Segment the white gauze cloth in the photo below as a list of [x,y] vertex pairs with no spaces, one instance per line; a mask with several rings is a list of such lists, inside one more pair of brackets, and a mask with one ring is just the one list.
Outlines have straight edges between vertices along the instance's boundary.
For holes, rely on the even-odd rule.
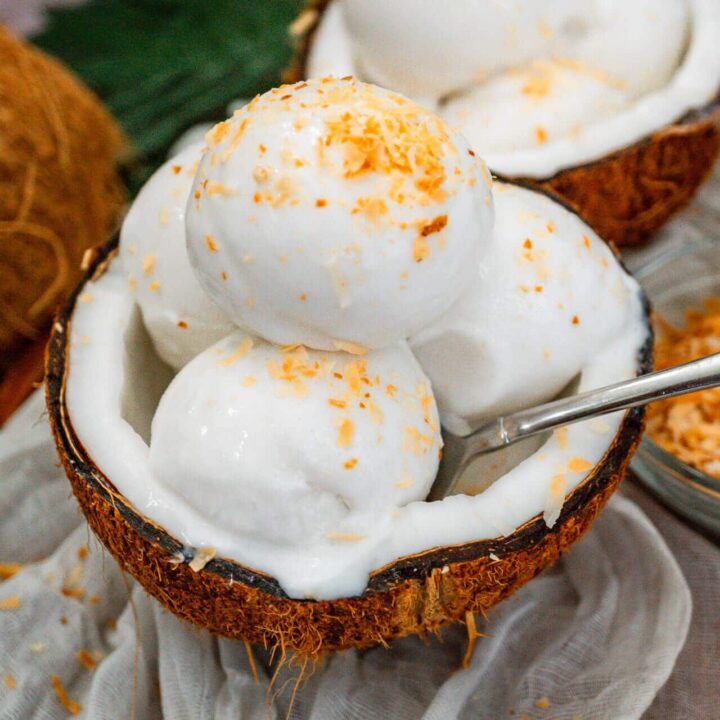
[[[328,720],[339,718],[437,720],[520,717],[565,719],[640,718],[669,676],[685,641],[691,616],[691,595],[681,570],[657,530],[635,503],[616,495],[588,535],[557,564],[492,611],[487,619],[478,618],[479,639],[468,668],[460,669],[468,637],[464,625],[447,628],[440,639],[407,638],[386,649],[342,652],[326,659],[299,688],[289,717]],[[218,638],[176,619],[119,570],[113,559],[93,537],[77,507],[54,450],[40,392],[31,397],[0,434],[0,563],[22,563],[22,569],[0,585],[0,645],[0,719],[68,718],[71,709],[92,720],[127,718],[180,720],[287,718],[298,668],[283,668],[269,694],[268,689],[274,668],[262,647],[253,650],[260,679],[255,683],[244,643]],[[60,702],[53,675],[67,694],[65,706]],[[716,571],[714,592],[717,596],[720,574]]]

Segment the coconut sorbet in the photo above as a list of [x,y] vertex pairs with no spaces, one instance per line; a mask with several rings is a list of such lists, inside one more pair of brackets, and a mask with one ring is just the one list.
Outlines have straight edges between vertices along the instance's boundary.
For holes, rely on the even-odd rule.
[[302,83],[260,96],[208,134],[208,150],[200,163],[187,215],[189,255],[202,283],[210,295],[237,324],[279,344],[300,343],[332,351],[353,344],[375,349],[406,338],[445,311],[469,280],[492,224],[490,177],[482,161],[475,157],[464,138],[432,114],[399,95],[350,80],[334,82],[327,80]]
[[[203,557],[218,554],[275,577],[290,597],[334,598],[362,593],[371,572],[400,557],[436,547],[507,535],[540,512],[552,527],[566,497],[604,455],[619,426],[622,414],[565,428],[480,493],[425,502],[439,464],[441,423],[466,428],[481,417],[549,399],[577,375],[581,391],[633,376],[647,332],[638,287],[587,225],[547,198],[507,185],[492,185],[484,165],[455,130],[404,97],[352,80],[325,79],[279,88],[261,96],[210,132],[196,168],[197,149],[171,162],[152,179],[123,230],[122,259],[85,287],[73,315],[67,397],[74,429],[99,468],[139,510]],[[207,335],[175,333],[171,323],[153,324],[149,302],[166,301],[165,317],[176,318],[178,295],[154,296],[150,283],[173,283],[172,276],[157,276],[168,262],[192,271],[187,284],[202,298],[185,313],[201,321],[209,308],[231,328],[218,343]],[[185,226],[174,224],[172,243],[160,239],[163,209],[186,196]],[[170,331],[178,361],[174,378],[158,356]],[[150,231],[141,250],[138,228],[145,222]]]
[[595,160],[644,137],[709,102],[720,90],[720,5],[714,0],[516,0],[493,2],[486,0],[457,0],[445,4],[424,0],[331,0],[313,40],[307,64],[308,74],[352,74],[408,94],[441,114],[450,123],[458,127],[495,172],[516,176],[547,177],[562,169]]

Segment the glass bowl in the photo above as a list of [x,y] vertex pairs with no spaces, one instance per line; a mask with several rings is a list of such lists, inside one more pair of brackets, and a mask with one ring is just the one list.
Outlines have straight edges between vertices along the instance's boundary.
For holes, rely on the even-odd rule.
[[[673,324],[684,325],[685,311],[691,307],[702,308],[704,299],[711,295],[720,296],[720,241],[706,241],[688,243],[681,247],[664,253],[642,266],[634,273],[647,293],[655,311]],[[640,480],[676,512],[720,537],[720,481],[688,465],[656,444],[645,434],[630,466]]]

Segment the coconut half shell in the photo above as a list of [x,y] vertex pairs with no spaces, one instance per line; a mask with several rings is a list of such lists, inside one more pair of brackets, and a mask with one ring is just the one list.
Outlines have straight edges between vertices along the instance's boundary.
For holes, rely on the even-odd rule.
[[[99,276],[116,254],[117,240],[103,247],[81,285],[76,288],[54,325],[46,357],[46,394],[50,421],[61,459],[79,503],[93,531],[116,558],[121,567],[135,577],[145,589],[173,613],[218,634],[291,650],[313,659],[326,651],[383,644],[406,635],[434,633],[447,623],[465,620],[468,613],[484,613],[558,559],[589,527],[622,478],[642,433],[644,412],[641,407],[628,412],[604,457],[567,499],[556,525],[550,530],[539,514],[509,536],[454,546],[436,548],[397,560],[372,573],[367,589],[360,596],[321,601],[290,599],[273,577],[225,558],[213,558],[196,571],[189,566],[194,555],[183,544],[133,507],[95,464],[75,433],[65,399],[70,329],[75,303],[87,280]],[[652,340],[648,340],[638,359],[639,373],[651,369]]]
[[[544,179],[504,176],[499,179],[534,189],[540,188],[563,200],[605,240],[621,247],[640,243],[656,231],[676,212],[688,204],[704,180],[709,176],[720,151],[720,94],[705,105],[645,138],[595,161],[568,168]],[[304,78],[307,58],[320,18],[331,0],[311,0],[290,29],[296,41],[296,53],[285,75],[286,82],[295,82]]]

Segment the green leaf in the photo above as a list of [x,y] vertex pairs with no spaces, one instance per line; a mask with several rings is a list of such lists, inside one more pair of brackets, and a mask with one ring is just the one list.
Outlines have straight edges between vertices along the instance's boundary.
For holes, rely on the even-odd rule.
[[164,158],[168,147],[183,130],[198,122],[224,119],[226,105],[237,97],[251,97],[279,83],[281,70],[289,64],[292,50],[287,28],[303,7],[303,0],[91,0],[86,5],[50,9],[48,28],[32,41],[66,63],[99,95],[119,121],[141,155],[142,162],[128,170],[131,189],[135,189]]

